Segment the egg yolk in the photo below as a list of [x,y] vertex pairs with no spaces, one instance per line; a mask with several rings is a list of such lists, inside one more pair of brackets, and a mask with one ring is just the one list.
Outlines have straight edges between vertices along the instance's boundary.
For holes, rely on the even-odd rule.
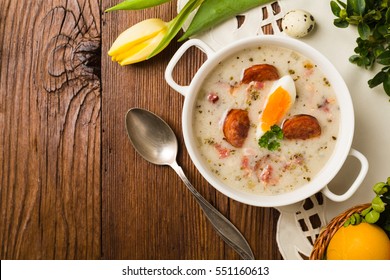
[[264,131],[268,131],[272,125],[279,123],[290,108],[291,104],[291,98],[289,92],[284,89],[284,88],[280,86],[269,96],[267,103],[261,115],[261,129]]

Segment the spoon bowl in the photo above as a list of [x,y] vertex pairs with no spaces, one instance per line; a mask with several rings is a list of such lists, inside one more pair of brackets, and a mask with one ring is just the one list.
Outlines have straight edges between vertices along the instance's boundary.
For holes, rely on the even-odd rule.
[[244,259],[254,259],[254,256],[249,245],[246,240],[235,226],[215,208],[195,189],[186,177],[181,167],[177,164],[176,159],[178,147],[177,139],[173,131],[165,121],[151,112],[140,108],[132,108],[127,112],[125,121],[128,135],[131,142],[136,151],[145,159],[150,162],[157,165],[170,165],[180,177],[187,187],[191,192],[216,231],[222,238],[229,245]]
[[177,154],[178,146],[177,139],[172,129],[164,120],[148,111],[138,108],[134,108],[129,110],[126,116],[126,124],[128,136],[132,144],[136,150],[143,158],[152,163],[158,165],[169,165],[175,162]]

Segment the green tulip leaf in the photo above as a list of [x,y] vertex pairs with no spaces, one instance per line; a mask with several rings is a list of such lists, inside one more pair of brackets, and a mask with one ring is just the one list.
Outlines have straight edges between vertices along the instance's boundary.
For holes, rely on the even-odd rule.
[[105,12],[109,12],[119,10],[138,10],[153,7],[170,1],[172,0],[126,0],[112,7],[108,8]]
[[160,52],[167,47],[167,46],[176,35],[181,30],[182,26],[187,19],[190,14],[203,3],[204,0],[190,0],[184,7],[180,12],[169,24],[168,30],[166,34],[160,43],[153,52],[149,55],[148,59],[154,56]]

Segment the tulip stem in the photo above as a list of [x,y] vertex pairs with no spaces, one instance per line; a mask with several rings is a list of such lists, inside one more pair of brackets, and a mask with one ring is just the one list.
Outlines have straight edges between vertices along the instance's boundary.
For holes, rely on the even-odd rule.
[[197,8],[202,4],[204,0],[190,0],[173,20],[170,21],[168,25],[168,30],[164,37],[160,43],[148,57],[148,59],[154,56],[163,50],[171,41],[177,34],[181,29],[183,24],[191,13],[193,11]]

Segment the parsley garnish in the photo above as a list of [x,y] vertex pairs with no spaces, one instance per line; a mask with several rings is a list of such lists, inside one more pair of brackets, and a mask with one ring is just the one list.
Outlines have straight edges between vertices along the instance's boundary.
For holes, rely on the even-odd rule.
[[277,150],[280,146],[279,140],[283,139],[283,133],[282,129],[278,126],[276,125],[272,125],[274,126],[271,126],[270,130],[265,133],[258,141],[259,146],[263,148],[267,148],[267,149],[272,151]]

